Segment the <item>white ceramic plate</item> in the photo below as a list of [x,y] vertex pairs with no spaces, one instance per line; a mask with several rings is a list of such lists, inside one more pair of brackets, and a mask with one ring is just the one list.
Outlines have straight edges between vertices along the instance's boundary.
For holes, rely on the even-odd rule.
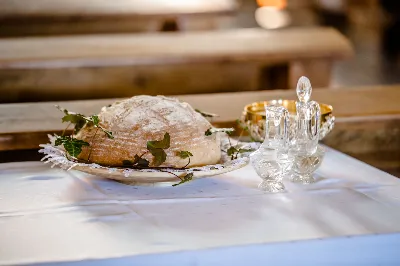
[[[48,163],[52,163],[54,167],[56,165],[66,170],[70,170],[72,169],[91,174],[107,178],[130,183],[144,183],[171,182],[181,181],[175,175],[182,177],[189,173],[193,173],[193,179],[201,177],[212,176],[230,172],[248,165],[249,159],[248,154],[243,154],[241,158],[231,160],[224,152],[220,164],[210,165],[185,169],[164,168],[162,169],[143,169],[117,168],[101,166],[97,164],[79,163],[69,160],[66,156],[64,149],[54,146],[51,144],[42,144],[40,152],[46,155],[42,160]],[[240,143],[240,146],[250,147],[255,146],[251,143]],[[226,144],[226,140],[222,140],[222,148]]]

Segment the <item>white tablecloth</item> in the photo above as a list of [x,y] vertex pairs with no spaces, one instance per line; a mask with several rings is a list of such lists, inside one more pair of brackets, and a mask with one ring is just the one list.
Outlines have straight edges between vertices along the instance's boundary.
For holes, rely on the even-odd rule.
[[400,216],[400,182],[397,178],[328,148],[324,162],[316,174],[317,182],[310,185],[298,185],[286,181],[287,193],[266,194],[256,188],[260,180],[250,165],[239,170],[219,176],[200,179],[181,186],[134,187],[76,171],[67,172],[38,162],[0,164],[0,264],[12,264],[58,262],[74,262],[79,265],[112,265],[116,264],[137,265],[256,265],[296,263],[311,265],[320,265],[325,261],[351,265],[356,262],[365,262],[368,266],[380,261],[384,265],[400,265]]

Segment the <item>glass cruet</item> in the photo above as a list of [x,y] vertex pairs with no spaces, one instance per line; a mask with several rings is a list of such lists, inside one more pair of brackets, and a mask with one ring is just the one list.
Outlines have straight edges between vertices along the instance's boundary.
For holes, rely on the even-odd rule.
[[318,144],[320,131],[320,127],[321,113],[319,104],[314,101],[310,101],[312,91],[312,87],[309,79],[305,77],[301,77],[298,82],[296,90],[298,98],[296,102],[296,127],[294,136],[290,143],[290,152],[293,156],[293,167],[291,177],[292,182],[307,183],[315,182],[312,174],[321,164],[324,154],[324,149]]
[[250,155],[251,162],[257,174],[261,177],[262,181],[259,185],[259,188],[264,191],[271,192],[280,192],[286,188],[282,182],[283,177],[290,171],[292,164],[292,160],[289,154],[289,142],[288,133],[289,113],[283,106],[265,106],[266,117],[265,128],[265,138],[259,149]]

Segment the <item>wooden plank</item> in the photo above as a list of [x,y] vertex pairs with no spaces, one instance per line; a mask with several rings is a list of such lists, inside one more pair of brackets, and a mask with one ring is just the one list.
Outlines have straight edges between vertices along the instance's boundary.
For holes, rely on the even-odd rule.
[[148,0],[149,1],[127,0],[114,2],[105,0],[70,0],[66,1],[54,0],[34,0],[30,1],[20,0],[0,0],[0,36],[4,37],[29,36],[67,35],[74,34],[151,32],[168,30],[167,23],[171,22],[176,25],[176,30],[206,30],[215,29],[223,26],[227,19],[231,19],[238,7],[236,0],[200,0],[178,1]]
[[233,22],[233,16],[226,14],[207,14],[202,15],[189,15],[174,17],[162,17],[156,18],[150,17],[146,18],[142,17],[122,16],[115,17],[111,16],[105,17],[88,17],[73,19],[50,18],[37,20],[25,19],[0,19],[0,37],[5,38],[35,36],[51,36],[68,35],[122,33],[145,33],[165,31],[197,31],[216,30],[230,28]]
[[70,0],[66,1],[62,0],[0,0],[0,17],[10,17],[14,18],[23,17],[82,17],[123,15],[136,16],[170,16],[200,14],[223,13],[235,10],[237,5],[236,1],[228,0],[199,0],[177,1],[149,0],[144,1],[138,0],[111,1],[105,0]]
[[[42,132],[46,134],[51,132],[63,130],[65,125],[60,122],[61,113],[54,108],[56,104],[73,111],[89,115],[98,113],[102,107],[120,99],[103,99],[101,100],[71,101],[17,104],[4,104],[0,105],[0,135],[11,135],[21,133]],[[331,104],[334,108],[334,115],[339,118],[360,116],[395,115],[400,114],[400,105],[397,103],[400,98],[400,86],[379,86],[375,87],[348,88],[332,89],[317,89],[313,91],[313,99],[322,103]],[[213,121],[217,123],[228,123],[233,122],[240,117],[245,105],[253,102],[266,100],[279,99],[296,99],[295,91],[277,91],[265,91],[210,94],[186,95],[175,96],[181,100],[189,103],[194,107],[206,111],[219,114]]]
[[112,98],[117,97],[129,97],[142,94],[153,95],[163,94],[167,95],[224,92],[257,90],[260,86],[259,64],[253,63],[223,63],[221,64],[204,64],[176,65],[167,67],[163,66],[108,67],[70,68],[23,70],[18,69],[0,70],[0,89],[3,93],[0,97],[0,103],[70,100]]
[[[141,94],[155,95],[160,94],[185,94],[268,89],[288,89],[286,71],[267,76],[265,72],[266,67],[282,66],[285,70],[289,64],[308,66],[301,68],[301,73],[315,78],[316,86],[326,86],[331,68],[320,66],[330,65],[332,61],[346,58],[352,54],[352,49],[346,38],[333,29],[327,28],[315,28],[278,31],[267,31],[260,29],[247,29],[219,32],[169,33],[161,34],[80,36],[37,38],[11,39],[0,40],[0,88],[4,92],[0,102],[45,101],[62,99],[71,100],[97,98],[123,97]],[[280,81],[268,80],[272,77]],[[306,62],[318,62],[311,65]]]
[[318,58],[341,59],[350,57],[353,52],[350,44],[346,38],[333,28],[319,28],[289,29],[281,31],[268,31],[261,29],[245,29],[224,31],[180,33],[148,34],[128,34],[77,36],[47,37],[4,39],[0,40],[0,69],[28,69],[90,67],[179,64],[192,63],[201,63],[246,62],[250,61],[278,63],[296,59],[307,59]]

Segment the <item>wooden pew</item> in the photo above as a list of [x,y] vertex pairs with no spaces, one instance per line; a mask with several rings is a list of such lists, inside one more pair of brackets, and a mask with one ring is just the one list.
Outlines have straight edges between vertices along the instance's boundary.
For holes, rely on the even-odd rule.
[[139,0],[110,1],[106,0],[31,0],[0,0],[0,36],[6,37],[15,36],[42,35],[86,34],[97,33],[110,33],[154,31],[173,29],[180,30],[198,30],[213,29],[226,22],[236,11],[238,6],[236,0],[189,0],[185,1]]
[[[333,105],[334,114],[337,118],[335,128],[324,140],[325,144],[394,174],[400,175],[400,106],[397,102],[400,98],[400,86],[379,86],[375,87],[329,89],[317,89],[313,91],[313,98],[319,102]],[[0,104],[0,152],[4,160],[11,160],[5,157],[14,154],[16,160],[24,159],[26,150],[37,149],[39,143],[47,143],[47,134],[52,133],[60,134],[66,125],[61,123],[62,113],[55,109],[54,105],[57,104],[70,110],[89,115],[98,113],[100,108],[113,102],[118,99],[97,100],[36,103],[16,104]],[[219,114],[213,121],[215,125],[225,127],[235,125],[235,120],[240,117],[244,106],[249,103],[257,101],[276,99],[295,99],[295,91],[259,91],[255,92],[226,93],[193,95],[180,95],[176,97],[189,103],[194,107],[206,111]]]
[[323,87],[329,84],[331,66],[334,61],[350,57],[353,52],[348,40],[333,28],[318,28],[290,29],[279,31],[268,31],[261,29],[240,29],[225,31],[178,33],[102,35],[7,39],[0,40],[0,89],[2,93],[0,102],[67,100],[120,97],[127,97],[140,94],[156,95],[160,94],[171,95],[269,89],[285,89],[294,87],[300,75],[306,75],[312,80],[315,87]]

